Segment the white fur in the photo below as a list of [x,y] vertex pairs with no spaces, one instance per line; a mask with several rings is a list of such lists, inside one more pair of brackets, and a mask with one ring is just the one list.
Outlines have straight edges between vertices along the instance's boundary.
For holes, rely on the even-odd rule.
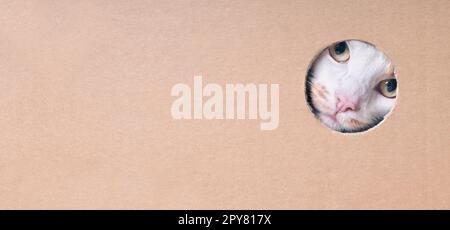
[[[386,79],[386,73],[391,63],[388,57],[386,56],[372,45],[358,40],[348,40],[347,44],[350,51],[350,57],[348,61],[344,63],[336,62],[330,55],[327,48],[318,56],[312,67],[313,76],[309,78],[310,84],[317,83],[325,87],[328,92],[326,105],[329,109],[321,109],[317,102],[313,100],[313,104],[318,111],[317,115],[320,120],[329,127],[338,131],[355,132],[365,130],[374,126],[394,107],[396,98],[388,98],[379,93],[376,87],[380,81]],[[336,108],[336,91],[343,91],[356,98],[360,98],[359,109],[337,114],[336,121],[326,115],[333,113]],[[365,127],[353,127],[348,124],[349,119],[355,119],[365,124]]]

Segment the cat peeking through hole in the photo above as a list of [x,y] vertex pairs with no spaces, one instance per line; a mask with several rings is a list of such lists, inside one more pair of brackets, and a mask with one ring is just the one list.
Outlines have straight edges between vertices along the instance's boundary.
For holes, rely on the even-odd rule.
[[363,41],[355,40],[348,40],[335,43],[323,50],[313,61],[309,68],[306,78],[306,95],[307,101],[312,111],[319,120],[331,129],[345,133],[352,133],[365,131],[379,124],[392,109],[395,105],[397,93],[397,83],[395,69],[388,57],[381,52],[373,45]]

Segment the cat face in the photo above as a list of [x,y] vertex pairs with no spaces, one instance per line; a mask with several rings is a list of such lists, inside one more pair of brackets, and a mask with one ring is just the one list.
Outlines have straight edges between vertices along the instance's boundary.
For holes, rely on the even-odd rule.
[[396,101],[397,83],[394,68],[389,58],[381,52],[374,46],[366,42],[355,40],[349,40],[335,43],[321,52],[313,62],[308,72],[306,84],[306,94],[308,103],[316,117],[329,127],[340,132],[361,132],[373,127],[383,120],[386,115],[391,111],[394,106]]

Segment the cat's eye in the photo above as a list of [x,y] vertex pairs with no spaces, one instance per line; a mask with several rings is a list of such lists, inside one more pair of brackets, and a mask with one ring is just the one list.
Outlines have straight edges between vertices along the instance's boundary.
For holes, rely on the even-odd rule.
[[397,83],[396,79],[392,78],[394,79],[390,79],[382,80],[378,85],[378,91],[384,96],[388,98],[394,98],[396,97],[397,87]]
[[344,41],[333,44],[330,48],[329,46],[329,52],[331,57],[337,62],[342,63],[348,61],[350,57],[350,52],[347,43]]

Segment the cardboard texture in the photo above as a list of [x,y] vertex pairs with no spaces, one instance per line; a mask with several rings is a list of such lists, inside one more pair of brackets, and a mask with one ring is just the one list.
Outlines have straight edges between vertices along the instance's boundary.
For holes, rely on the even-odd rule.
[[[66,1],[20,1],[0,1],[0,208],[6,209],[450,209],[449,95],[450,37],[450,1],[193,1]],[[398,70],[399,94],[396,108],[385,122],[375,129],[361,135],[344,135],[331,131],[314,118],[305,102],[304,81],[307,68],[314,55],[330,43],[344,39],[360,39],[373,43],[390,57]],[[274,131],[260,131],[259,120],[173,120],[170,114],[170,106],[175,98],[170,95],[171,87],[179,82],[192,85],[194,75],[202,75],[204,83],[251,83],[280,83],[280,125]]]

